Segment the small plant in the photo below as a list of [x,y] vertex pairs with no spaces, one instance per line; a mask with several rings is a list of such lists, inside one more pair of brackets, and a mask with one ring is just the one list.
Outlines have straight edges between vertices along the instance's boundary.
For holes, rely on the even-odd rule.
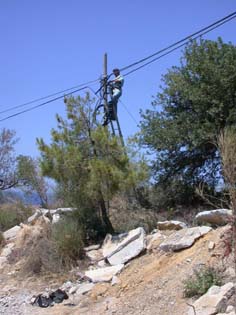
[[4,246],[5,242],[5,240],[3,235],[0,231],[0,249]]
[[216,270],[212,267],[204,267],[199,270],[194,272],[194,274],[184,281],[184,296],[187,297],[200,296],[206,293],[211,286],[216,285],[221,285],[221,277],[219,271]]
[[20,201],[16,203],[8,204],[4,204],[0,206],[0,228],[3,232],[4,231],[8,229],[25,221],[32,213],[32,209],[28,206],[23,205]]
[[61,257],[63,264],[67,265],[75,263],[77,259],[81,258],[83,251],[83,234],[81,229],[80,224],[71,217],[67,217],[57,223],[53,225],[52,232],[52,240],[54,243],[59,256]]

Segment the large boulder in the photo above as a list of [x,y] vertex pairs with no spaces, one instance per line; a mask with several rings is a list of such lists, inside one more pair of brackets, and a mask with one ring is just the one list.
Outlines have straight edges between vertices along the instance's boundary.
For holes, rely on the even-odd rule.
[[212,228],[205,226],[201,226],[203,227],[195,227],[191,228],[183,229],[179,231],[172,233],[165,241],[161,243],[159,247],[161,250],[168,251],[176,251],[187,248],[192,246],[197,239],[209,232]]
[[187,226],[184,222],[172,220],[168,221],[159,221],[157,224],[158,229],[161,230],[179,230],[185,228],[187,228]]
[[112,266],[91,270],[85,272],[85,276],[90,279],[93,283],[102,282],[108,282],[112,280],[113,276],[117,274],[124,268],[124,264],[119,264],[121,265]]
[[[195,315],[193,314],[202,315],[212,315],[226,310],[227,306],[227,302],[230,297],[234,294],[235,294],[235,289],[234,284],[230,282],[220,287],[218,286],[213,286],[209,289],[207,293],[202,296],[197,300],[193,303],[193,307],[191,307],[188,312],[188,315]],[[194,307],[195,309],[195,313],[193,308]]]
[[221,226],[219,225],[224,225],[228,223],[232,217],[232,210],[224,209],[214,209],[216,210],[203,211],[199,213],[195,216],[195,221],[200,224],[207,224]]
[[108,260],[111,265],[117,265],[122,264],[126,262],[140,254],[146,247],[146,235],[144,230],[141,226],[139,228],[132,230],[128,233],[121,234],[117,236],[108,235],[104,241],[102,249],[103,254],[104,258]]

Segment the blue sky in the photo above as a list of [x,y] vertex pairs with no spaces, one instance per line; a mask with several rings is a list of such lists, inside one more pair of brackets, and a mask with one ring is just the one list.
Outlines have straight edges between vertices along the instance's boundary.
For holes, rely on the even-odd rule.
[[[152,53],[206,26],[236,10],[235,0],[200,0],[196,1],[182,0],[167,0],[163,1],[153,0],[123,0],[117,1],[99,0],[39,0],[0,0],[0,36],[1,40],[0,63],[1,68],[0,83],[1,96],[0,101],[0,111],[32,100],[97,78],[103,73],[103,55],[107,51],[109,72],[115,67],[123,67]],[[178,65],[181,54],[180,50],[127,77],[125,81],[122,99],[123,104],[119,104],[119,119],[125,137],[132,135],[138,130],[136,122],[140,120],[139,110],[150,108],[153,95],[158,92],[161,82],[161,77],[171,66]],[[64,104],[62,99],[35,110],[0,123],[0,128],[6,127],[15,130],[20,140],[16,147],[17,154],[25,154],[35,156],[39,155],[35,141],[36,137],[43,137],[46,142],[50,142],[50,129],[56,126],[55,113],[64,114]],[[206,35],[205,38],[215,39],[220,35],[226,43],[230,41],[236,45],[236,18],[234,20]],[[1,119],[14,112],[0,114]],[[134,119],[127,112],[124,105],[128,108]],[[96,90],[98,85],[91,86]]]

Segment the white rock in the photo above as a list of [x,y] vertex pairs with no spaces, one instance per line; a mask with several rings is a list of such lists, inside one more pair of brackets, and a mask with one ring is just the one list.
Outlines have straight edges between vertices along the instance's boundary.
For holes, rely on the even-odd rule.
[[187,248],[192,246],[196,240],[205,234],[207,234],[212,228],[204,226],[200,227],[196,227],[184,229],[178,231],[172,234],[163,242],[159,246],[161,250],[168,251],[177,251],[182,249]]
[[52,224],[58,223],[60,220],[60,214],[55,213],[55,214],[52,215]]
[[42,215],[42,213],[40,209],[36,209],[35,213],[27,219],[27,223],[30,224],[34,223],[37,219],[38,218]]
[[101,268],[108,266],[108,265],[105,260],[101,260],[97,263],[98,267],[103,267]]
[[113,286],[120,283],[120,281],[118,277],[117,276],[113,276],[112,278],[111,285]]
[[161,230],[179,230],[185,228],[187,228],[187,226],[184,222],[171,220],[169,221],[161,221],[157,223],[157,227]]
[[6,241],[7,240],[12,240],[16,238],[17,234],[21,229],[21,227],[17,225],[8,230],[3,233],[3,235]]
[[108,235],[105,240],[102,249],[104,258],[108,258],[107,259],[111,265],[115,265],[122,264],[126,262],[140,254],[146,247],[146,243],[145,232],[143,228],[140,227],[129,232],[130,233],[121,234],[115,237]]
[[[234,284],[232,283],[228,283],[221,287],[214,286],[209,289],[207,293],[202,296],[196,301],[193,304],[194,307],[197,315],[210,315],[217,314],[220,310],[225,309],[226,309],[226,305],[227,301],[235,292]],[[188,310],[188,315],[194,315],[194,312],[192,308]]]
[[232,217],[232,210],[224,209],[214,209],[216,210],[205,211],[198,213],[195,217],[196,222],[202,224],[222,225],[223,225],[227,224]]
[[146,246],[147,250],[152,250],[158,247],[159,247],[160,244],[165,238],[166,237],[159,232],[157,232],[154,234],[147,235],[146,240],[147,245]]
[[76,295],[81,295],[85,294],[91,290],[93,289],[91,288],[93,288],[95,284],[93,283],[84,283],[80,284],[77,288]]
[[85,254],[91,261],[96,262],[104,259],[103,258],[102,250],[100,249],[96,250],[92,250],[85,253]]
[[94,244],[96,245],[91,245],[87,247],[84,248],[84,252],[85,251],[88,252],[86,251],[98,250],[100,248],[100,244]]
[[113,276],[117,274],[124,268],[124,264],[121,264],[119,265],[108,267],[98,269],[90,270],[85,272],[85,276],[89,278],[91,281],[95,283],[100,282],[109,282],[112,278]]
[[78,286],[72,286],[69,290],[69,294],[75,294],[78,288]]
[[15,246],[15,244],[13,243],[8,243],[10,244],[6,244],[6,246],[2,249],[1,253],[1,257],[7,257],[11,254],[13,249]]
[[212,241],[210,241],[208,245],[208,249],[211,250],[213,250],[215,247],[215,243]]

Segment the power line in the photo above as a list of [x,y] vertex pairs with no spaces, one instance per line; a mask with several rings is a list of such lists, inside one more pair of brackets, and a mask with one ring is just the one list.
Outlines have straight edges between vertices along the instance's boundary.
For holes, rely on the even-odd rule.
[[[161,55],[142,65],[132,70],[125,74],[124,75],[124,76],[128,76],[130,74],[139,70],[144,67],[145,67],[150,64],[173,52],[174,51],[186,45],[189,41],[189,40],[185,42],[172,49]],[[191,38],[193,40],[194,40],[201,37],[202,36],[217,28],[229,21],[235,18],[236,18],[236,14],[234,17],[232,17],[226,21],[223,22],[202,33],[201,34]]]
[[[153,54],[146,57],[125,67],[124,67],[119,70],[123,71],[135,66],[148,60],[155,56],[159,55],[163,52],[167,51],[167,52],[132,70],[123,75],[126,76],[146,66],[180,48],[186,45],[190,39],[196,39],[217,28],[235,18],[236,18],[236,11],[227,16],[196,32],[172,44],[165,48],[158,51]],[[36,99],[31,101],[8,109],[0,112],[0,114],[7,112],[11,110],[23,107],[31,104],[48,98],[68,91],[78,87],[84,86],[83,88],[75,90],[71,92],[58,97],[43,103],[17,113],[6,117],[0,120],[0,122],[4,121],[8,119],[19,115],[45,105],[66,96],[87,88],[91,89],[95,95],[99,92],[101,88],[95,93],[90,87],[84,85],[92,84],[99,81],[99,79],[96,80],[90,81],[68,89],[43,97]],[[107,77],[109,77],[113,74],[111,74]]]
[[7,120],[11,118],[22,114],[30,111],[43,106],[52,102],[60,99],[65,97],[66,96],[70,95],[79,91],[89,88],[90,87],[87,86],[83,87],[79,89],[75,90],[71,92],[55,98],[45,102],[37,105],[25,110],[19,112],[12,115],[6,117],[2,119],[0,119],[0,122]]
[[[170,49],[175,46],[187,41],[198,35],[196,38],[203,35],[224,24],[235,18],[236,18],[236,11],[234,11],[234,12],[215,22],[203,28],[196,32],[191,34],[184,38],[160,50],[148,56],[120,69],[120,71],[123,71],[128,69],[141,63],[145,62],[145,61]],[[200,35],[199,36],[200,33],[204,33]]]
[[126,105],[125,105],[123,101],[119,100],[119,101],[123,106],[129,115],[138,126],[138,123],[134,116],[132,114],[128,109]]
[[[86,82],[70,88],[56,92],[57,93],[50,94],[46,96],[38,98],[28,102],[12,107],[9,108],[0,112],[0,114],[2,114],[11,111],[15,109],[21,108],[26,106],[43,100],[60,94],[85,86],[90,85],[99,81],[99,79],[97,79],[95,80]],[[92,89],[93,93],[95,93]]]

